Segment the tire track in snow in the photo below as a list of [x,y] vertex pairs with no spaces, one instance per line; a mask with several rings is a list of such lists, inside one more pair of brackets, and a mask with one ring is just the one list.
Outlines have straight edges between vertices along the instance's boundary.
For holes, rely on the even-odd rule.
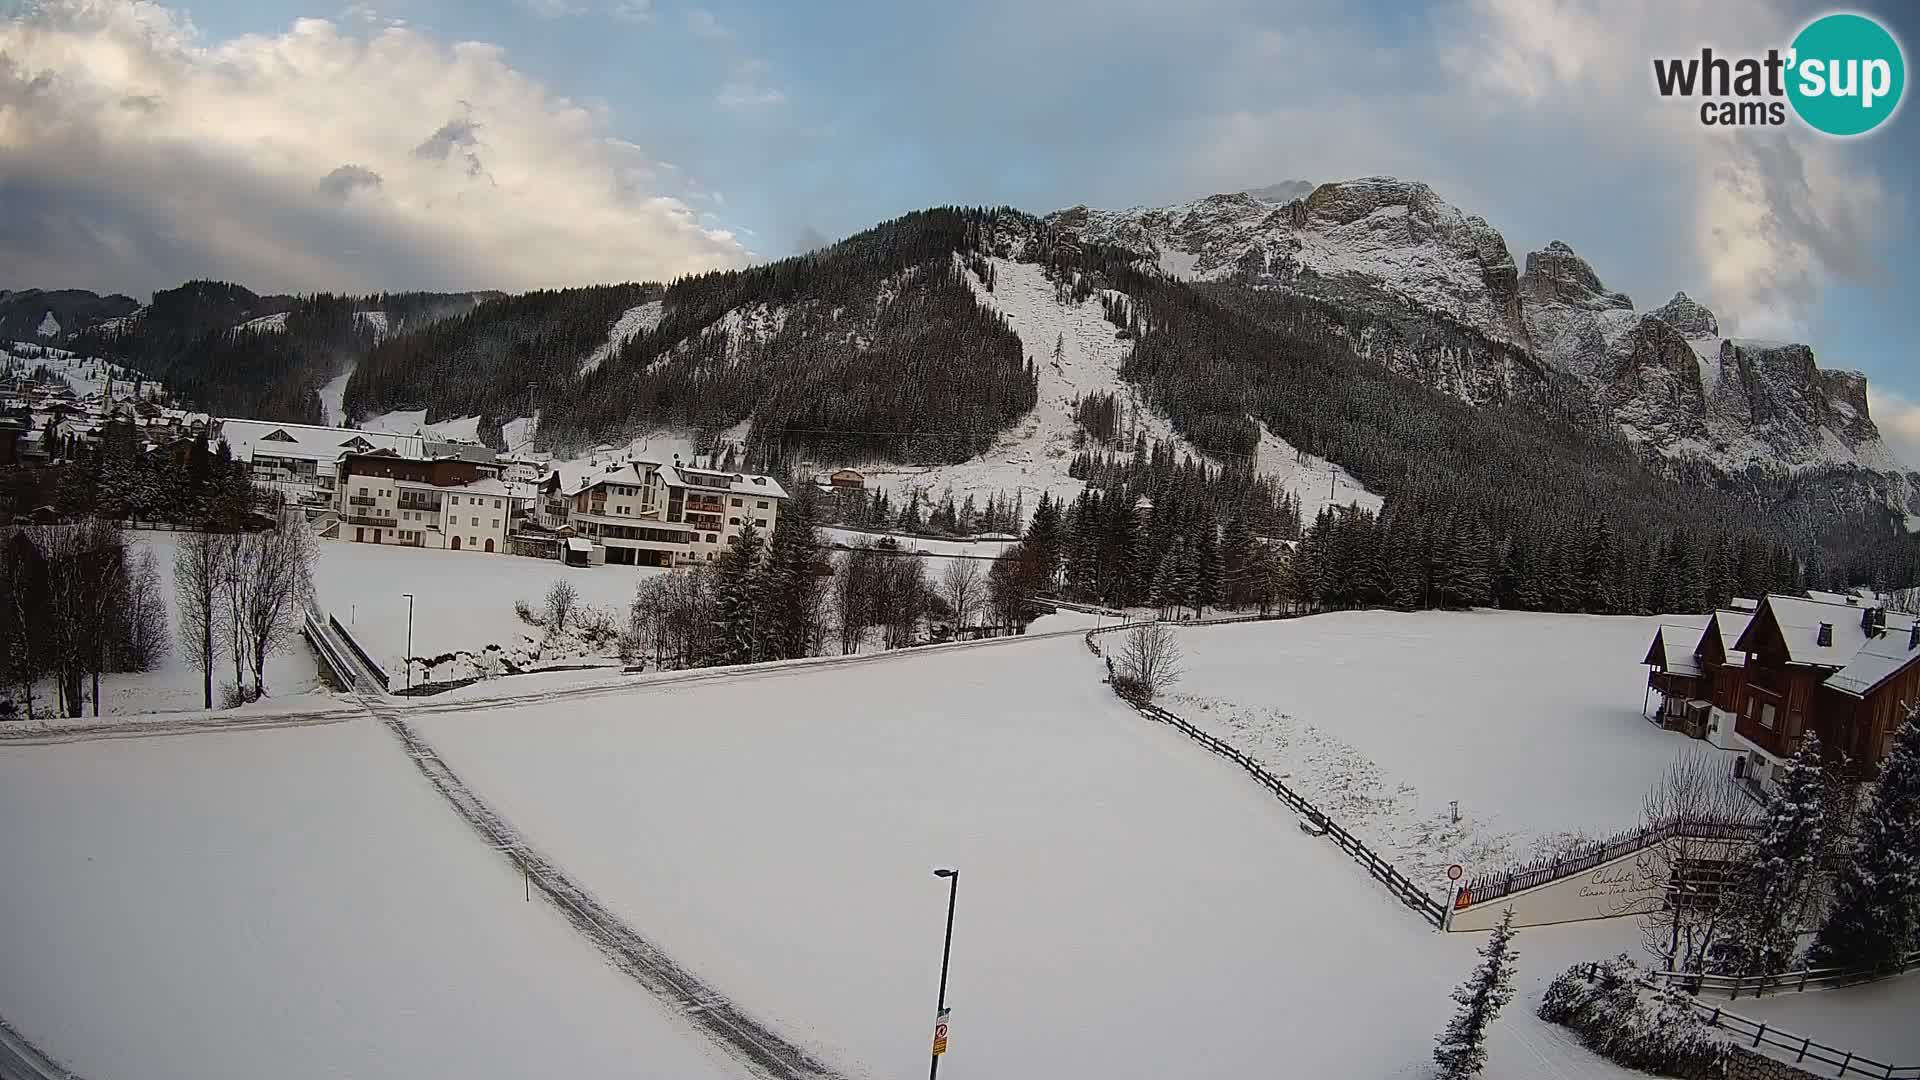
[[605,907],[567,873],[519,834],[495,809],[470,788],[393,707],[369,694],[361,697],[368,710],[400,740],[415,765],[451,807],[491,848],[505,855],[575,928],[619,969],[683,1017],[692,1027],[757,1074],[777,1080],[846,1080],[845,1076],[749,1015]]

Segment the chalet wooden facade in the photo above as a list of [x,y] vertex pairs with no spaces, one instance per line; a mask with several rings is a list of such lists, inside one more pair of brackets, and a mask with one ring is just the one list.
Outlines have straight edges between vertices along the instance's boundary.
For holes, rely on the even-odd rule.
[[1820,599],[1768,595],[1753,611],[1717,610],[1686,647],[1690,624],[1668,623],[1661,625],[1643,662],[1650,668],[1648,688],[1661,694],[1660,722],[1746,755],[1735,771],[1764,782],[1776,764],[1796,752],[1807,733],[1816,732],[1827,751],[1870,777],[1885,758],[1909,705],[1920,703],[1920,626],[1912,616],[1893,614],[1866,601],[1828,594]]

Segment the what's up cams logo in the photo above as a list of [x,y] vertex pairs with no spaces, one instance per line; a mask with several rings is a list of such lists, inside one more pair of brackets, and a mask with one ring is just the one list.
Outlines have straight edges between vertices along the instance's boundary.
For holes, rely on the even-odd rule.
[[1722,56],[1707,46],[1696,56],[1653,59],[1655,86],[1661,97],[1699,99],[1698,116],[1702,125],[1717,127],[1781,126],[1787,122],[1788,106],[1805,124],[1827,135],[1846,137],[1864,134],[1884,124],[1897,110],[1904,87],[1904,56],[1898,40],[1875,20],[1852,12],[1825,15],[1804,26],[1786,50],[1769,49],[1764,56]]

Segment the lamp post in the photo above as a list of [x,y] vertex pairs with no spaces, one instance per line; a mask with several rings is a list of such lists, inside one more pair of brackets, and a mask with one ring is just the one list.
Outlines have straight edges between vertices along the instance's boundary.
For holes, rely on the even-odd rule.
[[945,998],[951,949],[955,904],[957,893],[958,869],[943,868],[934,870],[935,877],[948,878],[950,884],[945,936],[943,950],[937,1009],[935,1041],[932,1051],[929,1078],[936,1080],[939,1060],[946,1048],[946,1022],[947,1012]]
[[410,592],[401,594],[408,600],[408,612],[407,633],[405,655],[403,659],[406,669],[406,688],[410,693],[411,685],[412,639],[414,595]]

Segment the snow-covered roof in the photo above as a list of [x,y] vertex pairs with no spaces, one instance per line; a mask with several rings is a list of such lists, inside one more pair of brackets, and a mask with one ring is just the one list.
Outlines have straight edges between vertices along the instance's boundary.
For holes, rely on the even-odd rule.
[[1914,647],[1915,636],[1911,630],[1895,631],[1890,627],[1887,633],[1877,635],[1863,644],[1848,664],[1825,681],[1824,685],[1853,696],[1863,696],[1916,661],[1920,661],[1920,648]]
[[661,474],[668,484],[677,486],[726,491],[735,494],[767,498],[783,499],[789,497],[782,485],[772,477],[758,474],[731,473],[707,469],[698,469],[685,465],[659,467]]
[[1737,643],[1752,621],[1753,615],[1752,610],[1739,610],[1719,609],[1715,613],[1709,627],[1718,631],[1727,666],[1744,666],[1747,655],[1736,648]]
[[575,537],[567,539],[567,546],[570,551],[586,553],[592,550],[592,542],[588,539]]
[[221,422],[221,434],[236,459],[250,462],[257,452],[277,457],[330,462],[349,451],[389,450],[402,457],[423,458],[425,453],[423,440],[416,436],[372,432],[355,429],[279,423],[241,418],[224,418]]
[[1656,632],[1655,638],[1643,663],[1651,664],[1658,663],[1662,671],[1684,675],[1700,675],[1701,671],[1694,655],[1695,648],[1705,627],[1704,620],[1698,625],[1680,622],[1662,623]]
[[[1835,602],[1771,594],[1763,601],[1779,628],[1787,649],[1789,662],[1832,668],[1844,668],[1869,641],[1861,614],[1869,607],[1860,603]],[[1905,636],[1914,624],[1914,616],[1885,613],[1885,626],[1889,635]],[[1819,643],[1822,625],[1830,626],[1827,645]]]

